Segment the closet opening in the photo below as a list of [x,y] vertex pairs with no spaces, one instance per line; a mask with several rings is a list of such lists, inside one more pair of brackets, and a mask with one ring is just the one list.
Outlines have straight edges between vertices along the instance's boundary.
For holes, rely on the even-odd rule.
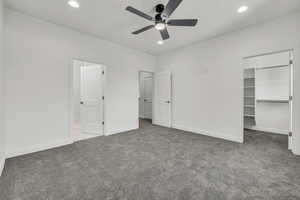
[[244,58],[244,124],[245,134],[250,134],[252,138],[257,134],[281,134],[285,141],[286,139],[286,145],[288,149],[292,150],[293,124],[293,51],[288,49],[287,51],[283,51]]
[[71,138],[75,141],[83,140],[91,138],[105,135],[105,117],[104,113],[105,109],[105,77],[106,73],[105,71],[106,67],[104,65],[82,60],[74,59],[72,62],[72,74],[71,107]]
[[154,74],[153,72],[143,71],[139,71],[139,114],[140,128],[143,124],[147,123],[151,123],[152,125],[153,109],[153,97],[154,91],[153,93],[154,87]]

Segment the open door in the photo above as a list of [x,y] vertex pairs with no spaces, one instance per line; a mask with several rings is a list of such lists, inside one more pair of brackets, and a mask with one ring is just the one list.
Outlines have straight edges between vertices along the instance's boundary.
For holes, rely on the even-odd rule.
[[81,132],[83,133],[90,134],[103,135],[104,131],[104,117],[103,113],[104,103],[103,93],[104,95],[103,82],[103,67],[99,65],[93,64],[81,66],[80,99],[81,99],[80,106],[80,116]]
[[289,69],[290,73],[290,80],[289,101],[290,117],[290,128],[288,140],[288,149],[291,150],[292,150],[293,134],[293,53],[291,50],[290,55]]
[[167,127],[171,127],[171,110],[172,106],[171,93],[172,86],[171,77],[171,73],[169,72],[160,72],[162,73],[158,73],[155,77],[155,124]]
[[153,77],[151,76],[144,78],[144,118],[148,119],[152,119],[152,98],[153,82]]

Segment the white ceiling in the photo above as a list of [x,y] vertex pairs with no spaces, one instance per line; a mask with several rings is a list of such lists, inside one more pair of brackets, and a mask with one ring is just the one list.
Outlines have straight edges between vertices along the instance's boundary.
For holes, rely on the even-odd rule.
[[[193,28],[179,27],[169,27],[169,30],[171,38],[162,45],[157,45],[156,41],[160,40],[160,34],[154,29],[137,36],[131,34],[131,32],[150,24],[149,22],[124,10],[126,6],[130,5],[154,16],[153,7],[160,2],[166,4],[168,0],[79,0],[81,7],[77,9],[69,7],[66,0],[5,0],[6,7],[46,20],[59,24],[71,27],[80,31],[92,34],[98,36],[103,39],[111,41],[150,53],[154,55],[184,46],[193,42],[210,38],[254,24],[263,22],[296,11],[300,10],[300,0],[183,0],[183,2],[173,14],[171,18],[199,18],[198,26]],[[241,5],[245,5],[249,6],[249,10],[245,13],[239,15],[236,11]]]

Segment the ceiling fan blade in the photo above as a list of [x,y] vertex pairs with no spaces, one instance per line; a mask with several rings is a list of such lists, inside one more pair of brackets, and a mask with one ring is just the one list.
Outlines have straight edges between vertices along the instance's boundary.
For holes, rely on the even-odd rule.
[[198,21],[197,19],[175,19],[173,20],[169,20],[167,23],[168,25],[173,26],[196,26],[196,25]]
[[166,28],[162,30],[160,30],[160,33],[163,40],[166,40],[170,38],[167,28]]
[[150,15],[144,13],[144,12],[138,10],[130,6],[129,6],[125,8],[127,9],[126,10],[130,12],[146,19],[150,21],[154,20],[153,19],[153,17],[149,16]]
[[143,32],[151,29],[154,28],[154,25],[151,25],[147,26],[143,28],[132,33],[133,34],[139,34]]
[[171,16],[171,15],[176,9],[182,1],[183,0],[169,0],[168,4],[167,4],[165,9],[163,13],[169,17]]

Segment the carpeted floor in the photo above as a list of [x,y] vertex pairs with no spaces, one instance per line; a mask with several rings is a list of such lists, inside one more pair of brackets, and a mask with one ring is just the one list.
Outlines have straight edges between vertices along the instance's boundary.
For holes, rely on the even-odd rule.
[[3,176],[0,181],[0,200],[7,200],[263,200],[300,200],[300,158],[291,154],[287,149],[287,137],[256,132],[246,132],[245,144],[239,144],[186,132],[154,126],[144,121],[140,130],[107,137],[102,137],[79,142],[72,145],[32,154],[7,160]]

